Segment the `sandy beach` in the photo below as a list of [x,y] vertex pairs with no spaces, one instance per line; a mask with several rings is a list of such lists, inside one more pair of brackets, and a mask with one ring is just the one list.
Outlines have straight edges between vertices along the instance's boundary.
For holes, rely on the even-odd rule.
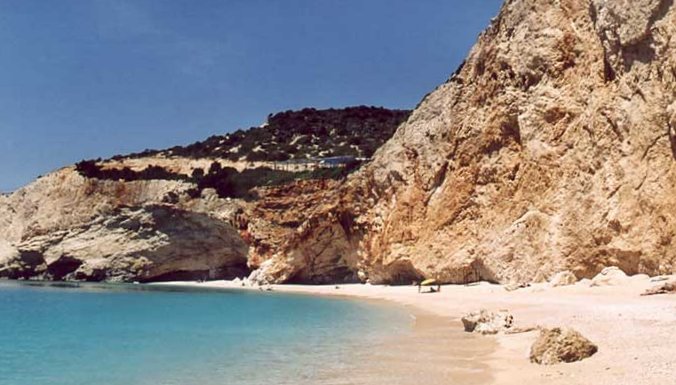
[[[528,357],[529,349],[538,331],[519,334],[468,337],[470,343],[485,344],[480,350],[488,352],[485,357],[475,357],[487,366],[483,370],[470,369],[466,376],[455,377],[453,383],[462,384],[463,378],[470,383],[517,384],[672,384],[676,370],[676,357],[673,353],[676,339],[673,328],[676,324],[676,295],[640,296],[645,290],[663,283],[642,275],[627,278],[620,283],[611,286],[591,287],[587,280],[570,286],[552,287],[544,283],[513,291],[507,291],[503,286],[484,283],[467,286],[452,285],[442,286],[441,293],[419,294],[415,286],[380,286],[355,284],[319,286],[289,285],[272,286],[272,291],[350,297],[390,301],[410,308],[412,313],[425,314],[439,318],[430,323],[435,327],[425,329],[439,334],[439,344],[450,341],[443,338],[457,338],[462,331],[461,316],[468,312],[480,309],[497,310],[508,309],[514,316],[515,326],[573,327],[597,344],[600,350],[593,357],[576,363],[542,366],[530,363]],[[168,282],[163,284],[202,287],[259,290],[228,281],[200,282]],[[445,363],[433,362],[429,368]]]

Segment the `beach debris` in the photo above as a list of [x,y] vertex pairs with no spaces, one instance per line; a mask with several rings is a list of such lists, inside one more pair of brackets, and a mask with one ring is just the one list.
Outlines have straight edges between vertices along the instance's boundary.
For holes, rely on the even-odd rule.
[[576,276],[570,271],[566,270],[567,271],[562,271],[555,274],[550,278],[549,283],[550,287],[557,287],[573,285],[578,281]]
[[513,317],[508,311],[504,310],[496,312],[492,312],[482,308],[479,312],[472,312],[467,314],[461,318],[465,331],[486,335],[491,334],[495,334],[506,331],[512,327],[514,322]]
[[574,329],[557,327],[550,329],[542,328],[538,337],[531,347],[530,352],[530,361],[542,365],[552,365],[560,363],[567,363],[579,361],[592,356],[599,350],[597,346]]
[[606,286],[614,286],[624,283],[628,277],[620,268],[614,266],[604,268],[598,275],[593,278],[590,287]]
[[531,286],[530,283],[514,283],[510,284],[506,284],[504,287],[505,290],[509,292],[514,291],[520,289],[527,288]]
[[667,282],[662,284],[646,290],[641,296],[645,296],[665,294],[676,294],[676,280],[671,282]]
[[503,333],[507,335],[519,334],[528,333],[533,331],[538,330],[542,327],[539,326],[527,326],[523,327],[512,327],[508,329]]
[[657,276],[650,279],[650,282],[659,282],[669,280],[669,276]]

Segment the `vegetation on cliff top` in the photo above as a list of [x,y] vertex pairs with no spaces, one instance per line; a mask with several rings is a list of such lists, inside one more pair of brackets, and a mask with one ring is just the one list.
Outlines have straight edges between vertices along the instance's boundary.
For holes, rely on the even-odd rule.
[[345,159],[333,158],[333,162],[299,171],[280,170],[267,167],[248,168],[241,171],[213,162],[208,170],[197,168],[189,175],[173,172],[153,164],[139,171],[126,167],[118,168],[104,167],[101,160],[84,160],[76,164],[76,170],[83,176],[96,179],[126,181],[147,180],[179,180],[196,184],[188,193],[196,199],[204,189],[214,188],[220,197],[254,198],[252,191],[255,187],[278,186],[298,180],[321,179],[341,179],[359,167],[358,157],[369,158],[376,149],[392,136],[397,127],[408,118],[410,111],[361,106],[341,109],[317,110],[310,107],[299,111],[288,111],[269,115],[265,125],[220,136],[213,136],[203,141],[186,146],[178,146],[165,150],[150,150],[125,156],[119,155],[112,158],[116,160],[150,157],[158,155],[194,158],[218,158],[236,161],[259,161],[278,162],[297,159],[318,159],[330,157],[345,157]]
[[238,161],[279,161],[340,156],[350,156],[368,158],[387,140],[393,135],[397,127],[407,119],[411,111],[407,110],[392,110],[380,107],[357,106],[340,109],[331,109],[319,110],[312,108],[307,108],[297,111],[287,111],[269,115],[267,121],[264,125],[223,135],[212,136],[205,140],[185,146],[177,146],[164,150],[146,150],[140,153],[114,157],[115,159],[136,158],[158,155],[197,158],[213,157]]

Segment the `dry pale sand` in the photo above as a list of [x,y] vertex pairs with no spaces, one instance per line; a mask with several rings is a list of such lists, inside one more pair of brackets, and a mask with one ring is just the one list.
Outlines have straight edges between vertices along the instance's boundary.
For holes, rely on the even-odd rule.
[[[475,335],[464,341],[482,344],[481,349],[468,351],[468,359],[478,362],[467,371],[477,370],[476,376],[449,376],[451,384],[462,385],[472,377],[484,383],[525,385],[530,384],[633,384],[676,384],[676,295],[640,296],[646,289],[664,282],[653,282],[646,276],[629,277],[616,286],[590,287],[588,282],[580,282],[572,286],[553,288],[545,284],[537,284],[527,288],[509,292],[501,286],[482,283],[470,286],[443,286],[440,293],[418,294],[416,287],[408,286],[391,287],[354,284],[323,286],[285,285],[274,286],[274,291],[326,295],[338,295],[391,301],[419,309],[420,314],[432,314],[445,321],[434,321],[434,327],[425,329],[424,337],[429,341],[431,332],[439,335],[438,344],[450,344],[462,329],[459,319],[465,313],[483,308],[494,310],[508,309],[514,316],[516,326],[562,326],[575,328],[599,346],[599,353],[581,362],[548,366],[540,366],[529,362],[528,351],[538,332],[484,337]],[[174,282],[168,284],[207,287],[235,288],[239,286],[227,281],[215,281],[206,283]],[[485,341],[496,345],[487,351]],[[426,368],[445,364],[434,362]],[[377,381],[364,381],[369,384]]]

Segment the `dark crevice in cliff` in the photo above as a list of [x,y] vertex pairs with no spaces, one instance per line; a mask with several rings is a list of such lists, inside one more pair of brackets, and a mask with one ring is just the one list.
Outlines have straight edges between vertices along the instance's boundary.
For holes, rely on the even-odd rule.
[[676,161],[676,128],[672,127],[672,125],[668,123],[668,136],[670,141],[672,156]]
[[62,280],[68,275],[74,272],[82,265],[82,261],[73,257],[66,255],[60,256],[60,258],[48,265],[47,270],[47,274],[54,280]]

